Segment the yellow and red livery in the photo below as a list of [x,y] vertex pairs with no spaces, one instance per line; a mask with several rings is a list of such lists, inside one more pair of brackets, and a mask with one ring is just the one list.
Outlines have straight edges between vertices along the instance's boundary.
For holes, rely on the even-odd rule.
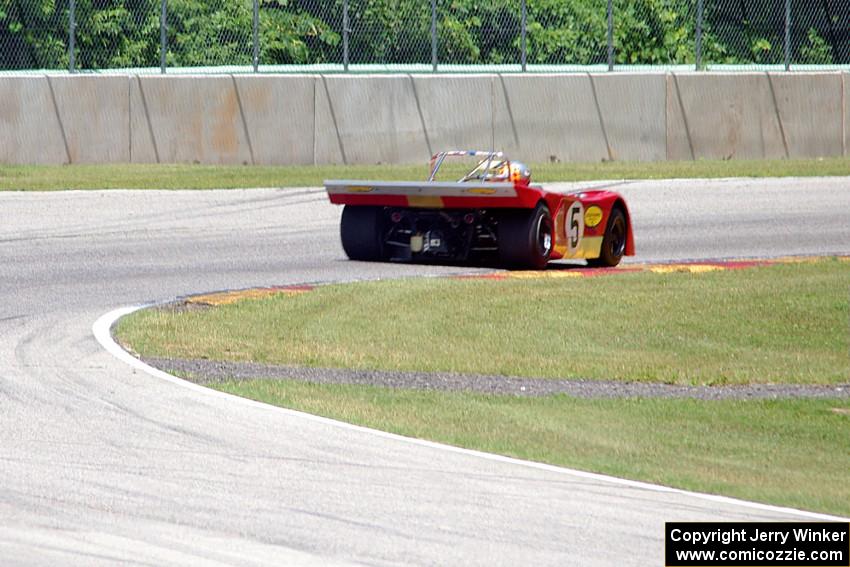
[[[344,206],[341,225],[342,245],[348,256],[356,260],[377,260],[464,261],[495,256],[501,264],[513,267],[543,268],[552,259],[585,259],[593,266],[616,266],[625,255],[634,255],[634,242],[629,211],[622,196],[613,191],[593,189],[564,192],[548,190],[531,182],[531,172],[524,164],[509,160],[502,152],[456,150],[435,154],[432,158],[428,181],[390,181],[330,180],[324,182],[330,201]],[[476,166],[456,181],[439,181],[437,175],[446,160],[455,157],[472,157]]]

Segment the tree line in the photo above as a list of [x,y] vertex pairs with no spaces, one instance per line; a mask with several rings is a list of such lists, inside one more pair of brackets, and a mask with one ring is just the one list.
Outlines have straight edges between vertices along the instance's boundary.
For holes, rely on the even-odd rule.
[[[161,0],[75,0],[75,64],[78,69],[159,67]],[[253,58],[253,0],[167,0],[167,65],[171,67],[210,65],[251,65]],[[437,0],[438,62],[445,64],[515,64],[520,62],[523,45],[521,0]],[[343,0],[259,0],[259,58],[261,65],[342,63],[343,57]],[[630,65],[694,64],[698,0],[615,0],[613,38],[615,63]],[[348,58],[351,64],[371,63],[431,63],[431,2],[427,0],[348,0]],[[607,62],[607,0],[526,0],[526,56],[528,64],[585,65]],[[783,63],[784,59],[785,15],[778,3],[759,0],[704,0],[702,27],[702,62],[715,64]],[[69,0],[0,0],[0,70],[67,68],[69,61]],[[793,64],[850,64],[850,0],[792,1]]]

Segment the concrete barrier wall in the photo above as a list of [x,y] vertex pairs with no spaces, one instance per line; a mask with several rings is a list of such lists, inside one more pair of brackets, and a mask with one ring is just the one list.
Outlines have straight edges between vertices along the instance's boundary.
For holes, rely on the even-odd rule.
[[195,162],[213,164],[313,164],[314,102],[314,78],[291,76],[284,80],[276,76],[217,76],[151,76],[133,77],[130,82],[131,120],[131,161],[139,163]]
[[49,79],[56,101],[56,119],[62,123],[61,133],[66,138],[68,162],[75,163],[124,162],[129,161],[129,147],[130,131],[127,90],[128,77],[74,77],[60,76]]
[[601,75],[577,74],[573,75],[500,76],[493,79],[496,114],[495,129],[496,146],[527,161],[591,161],[614,160],[648,161],[666,159],[664,102],[665,90],[665,75]]
[[239,96],[252,158],[251,163],[264,165],[285,164],[311,165],[314,161],[315,105],[315,79],[310,76],[289,77],[284,81],[268,76],[234,76],[234,87]]
[[846,156],[850,142],[850,73],[678,73],[616,74],[510,75],[390,75],[42,76],[7,76],[0,78],[0,163],[141,163],[276,164],[421,163],[438,150],[452,148],[497,148],[527,162],[628,160],[633,161]]
[[54,109],[54,99],[50,92],[48,79],[43,76],[0,80],[0,160],[4,163],[25,163],[34,162],[52,164],[67,163],[69,159],[63,141],[60,124],[57,120],[57,114]]
[[844,73],[842,77],[842,96],[844,104],[844,108],[842,118],[842,122],[844,133],[843,155],[846,156],[850,155],[850,73]]
[[810,157],[842,155],[843,117],[842,75],[838,73],[826,74],[770,74],[764,73],[721,75],[692,73],[669,75],[667,79],[667,159],[745,159]]
[[594,91],[594,81],[591,75],[540,76],[529,77],[513,76],[500,77],[495,80],[498,117],[495,129],[497,146],[525,161],[599,161],[610,157],[603,127],[605,123],[599,105],[599,100]]
[[0,78],[0,163],[35,163],[52,164],[75,163],[112,163],[129,161],[128,77],[33,77]]
[[843,112],[842,73],[828,75],[810,75],[805,82],[793,79],[785,74],[773,74],[769,77],[772,87],[778,118],[781,122],[787,146],[786,156],[791,157],[822,156],[842,156],[844,129]]
[[234,78],[230,76],[214,76],[202,78],[186,76],[175,77],[145,76],[132,81],[130,87],[132,135],[132,160],[136,162],[194,162],[216,164],[251,164],[251,150]]
[[316,91],[315,122],[315,162],[336,164],[353,163],[394,163],[414,161],[417,155],[420,161],[428,158],[427,137],[424,132],[413,83],[408,76],[377,76],[369,79],[336,76],[320,77],[315,80]]

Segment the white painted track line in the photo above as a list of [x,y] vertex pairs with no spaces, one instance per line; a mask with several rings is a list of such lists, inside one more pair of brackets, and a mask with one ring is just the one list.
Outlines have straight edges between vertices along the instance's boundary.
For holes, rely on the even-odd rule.
[[151,305],[140,305],[119,308],[104,314],[92,325],[92,331],[97,341],[111,354],[120,360],[154,377],[206,395],[222,397],[231,402],[265,410],[272,408],[288,415],[366,434],[398,440],[417,445],[473,456],[478,458],[527,467],[618,485],[658,492],[673,493],[703,500],[771,512],[796,516],[812,520],[835,521],[850,521],[850,518],[845,518],[790,508],[776,506],[710,494],[688,491],[665,486],[583,471],[468,449],[421,439],[407,437],[289,409],[263,403],[205,387],[182,379],[150,366],[132,355],[115,342],[111,334],[111,328],[120,318]]

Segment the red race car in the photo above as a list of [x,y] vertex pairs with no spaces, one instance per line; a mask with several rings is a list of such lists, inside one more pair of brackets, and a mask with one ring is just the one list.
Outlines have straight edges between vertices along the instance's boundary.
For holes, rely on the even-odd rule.
[[[354,260],[397,260],[463,262],[493,258],[504,266],[543,269],[551,259],[586,259],[590,266],[617,266],[624,255],[634,255],[634,244],[629,212],[622,195],[607,190],[551,191],[531,183],[531,173],[525,165],[511,161],[499,151],[445,151],[433,156],[428,180],[423,182],[393,181],[327,180],[325,186],[332,203],[344,205],[341,223],[342,245],[348,257]],[[474,163],[471,169],[448,165],[449,161],[470,161]],[[454,174],[455,181],[440,181],[441,171],[443,176]],[[468,171],[458,179],[458,172]]]

